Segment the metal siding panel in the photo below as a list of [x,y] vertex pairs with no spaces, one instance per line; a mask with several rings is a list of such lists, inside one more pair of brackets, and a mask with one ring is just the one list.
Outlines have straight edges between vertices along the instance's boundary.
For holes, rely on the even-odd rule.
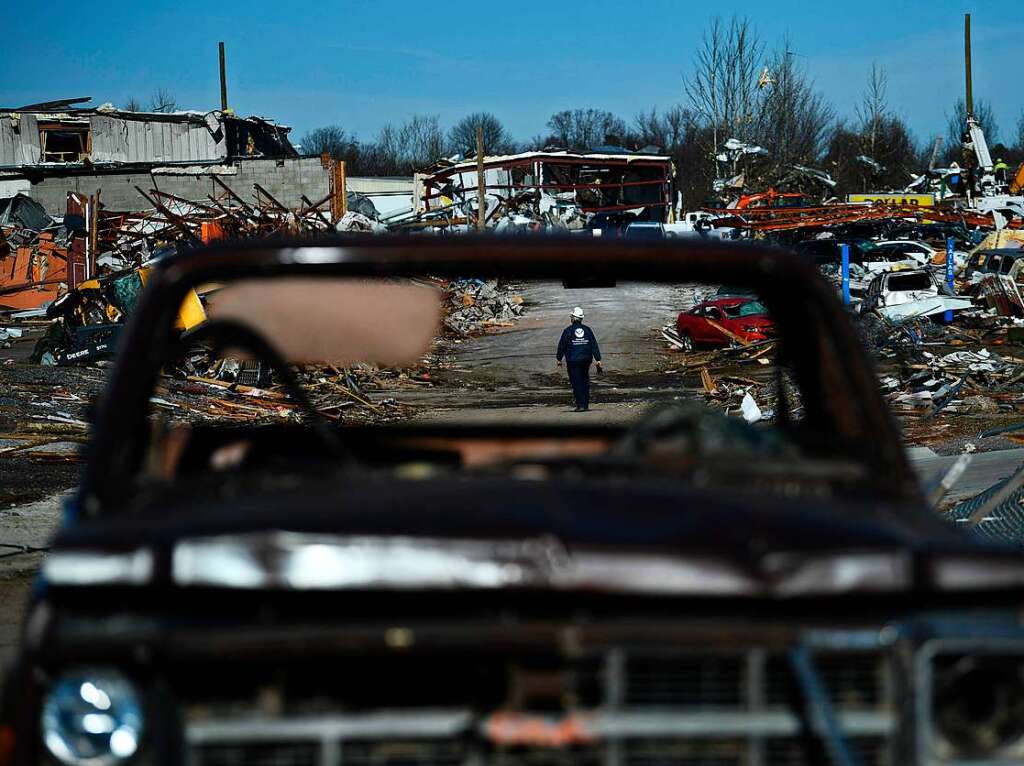
[[105,161],[109,155],[109,143],[106,139],[105,126],[103,119],[97,115],[93,115],[89,117],[89,128],[91,137],[92,151],[91,158],[95,161]]
[[199,141],[204,160],[219,160],[223,155],[217,151],[217,141],[206,125],[196,125],[196,137]]
[[112,123],[112,139],[116,148],[113,153],[119,162],[127,162],[129,158],[128,135],[129,137],[129,121],[120,119]]
[[167,161],[174,161],[178,160],[177,140],[176,129],[177,125],[173,123],[164,123],[162,126],[162,131],[164,142],[162,160]]
[[153,162],[159,160],[162,147],[160,123],[147,122],[147,160]]
[[127,145],[127,157],[129,162],[138,162],[138,147],[140,138],[139,133],[139,123],[133,120],[125,122],[127,133],[126,141]]
[[172,161],[175,159],[174,144],[174,132],[172,123],[161,123],[162,150],[160,157],[162,161]]
[[171,154],[170,159],[176,162],[189,159],[187,148],[187,126],[177,123],[171,125],[170,135],[171,139]]
[[168,152],[166,148],[166,131],[167,123],[157,122],[153,124],[153,157],[155,161],[163,161],[167,159]]
[[146,123],[142,121],[133,122],[133,131],[131,149],[130,153],[132,162],[142,162],[146,154]]
[[14,148],[13,131],[10,119],[7,117],[0,117],[0,165],[12,165],[16,164],[14,157]]
[[161,159],[164,161],[173,161],[175,158],[174,143],[174,123],[161,123],[162,147]]
[[189,159],[193,159],[197,156],[194,150],[194,142],[192,132],[193,128],[191,124],[185,124],[182,135],[183,147]]
[[110,119],[100,115],[92,115],[89,120],[92,142],[92,152],[91,157],[94,162],[103,162],[113,160],[113,150],[110,132]]
[[41,151],[38,127],[38,122],[34,114],[24,114],[20,120],[21,154],[21,164],[34,165],[41,162]]
[[196,158],[204,160],[212,159],[216,157],[215,151],[211,150],[212,138],[207,128],[203,125],[192,126],[190,133],[193,144],[193,153]]
[[195,143],[193,135],[193,127],[190,122],[182,126],[181,138],[183,154],[190,160],[194,160],[197,156],[195,149]]

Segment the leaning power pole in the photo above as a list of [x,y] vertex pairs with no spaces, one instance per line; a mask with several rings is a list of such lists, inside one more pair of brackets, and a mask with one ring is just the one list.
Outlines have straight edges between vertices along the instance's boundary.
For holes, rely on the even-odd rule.
[[225,50],[225,42],[219,42],[219,63],[220,83],[221,105],[221,111],[226,111],[228,107],[226,75]]
[[965,73],[966,87],[965,100],[966,118],[974,118],[974,111],[972,73],[971,42],[971,13],[965,14]]

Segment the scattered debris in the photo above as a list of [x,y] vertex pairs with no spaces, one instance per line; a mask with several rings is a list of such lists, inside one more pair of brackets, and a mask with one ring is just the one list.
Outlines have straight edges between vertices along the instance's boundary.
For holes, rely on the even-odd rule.
[[486,281],[475,279],[466,279],[449,284],[445,302],[446,314],[443,321],[444,327],[457,336],[464,337],[490,329],[509,326],[524,313],[524,300],[510,285],[500,284],[495,280]]

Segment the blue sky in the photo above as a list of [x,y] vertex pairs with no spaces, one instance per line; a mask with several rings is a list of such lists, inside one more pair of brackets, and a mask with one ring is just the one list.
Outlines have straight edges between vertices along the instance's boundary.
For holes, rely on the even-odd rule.
[[612,2],[481,3],[460,1],[290,2],[121,2],[66,4],[0,0],[4,42],[0,49],[0,107],[86,94],[119,105],[132,95],[145,102],[158,86],[172,92],[181,108],[208,109],[219,105],[216,42],[227,42],[229,99],[236,112],[269,116],[294,127],[295,141],[309,128],[336,123],[367,140],[385,123],[416,113],[437,114],[445,127],[472,110],[494,111],[520,140],[541,133],[549,115],[564,108],[593,107],[611,110],[627,118],[652,105],[667,107],[682,100],[682,82],[706,24],[713,15],[747,15],[769,45],[785,37],[840,114],[851,115],[873,60],[888,69],[891,106],[906,118],[920,140],[944,131],[945,116],[963,92],[962,13],[973,13],[975,94],[994,105],[1003,138],[1009,136],[1024,106],[1020,80],[1024,17],[1020,0],[958,3],[941,0],[826,2],[771,1],[697,4],[652,0],[642,3]]

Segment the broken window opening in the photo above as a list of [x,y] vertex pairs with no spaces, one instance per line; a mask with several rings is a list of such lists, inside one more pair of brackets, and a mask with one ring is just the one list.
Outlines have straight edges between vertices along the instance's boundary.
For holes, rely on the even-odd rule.
[[40,125],[41,162],[74,163],[82,162],[91,156],[92,142],[91,130],[88,124],[49,123]]
[[919,291],[932,289],[934,285],[928,273],[911,273],[907,274],[897,274],[892,276],[888,283],[888,288],[890,292]]

